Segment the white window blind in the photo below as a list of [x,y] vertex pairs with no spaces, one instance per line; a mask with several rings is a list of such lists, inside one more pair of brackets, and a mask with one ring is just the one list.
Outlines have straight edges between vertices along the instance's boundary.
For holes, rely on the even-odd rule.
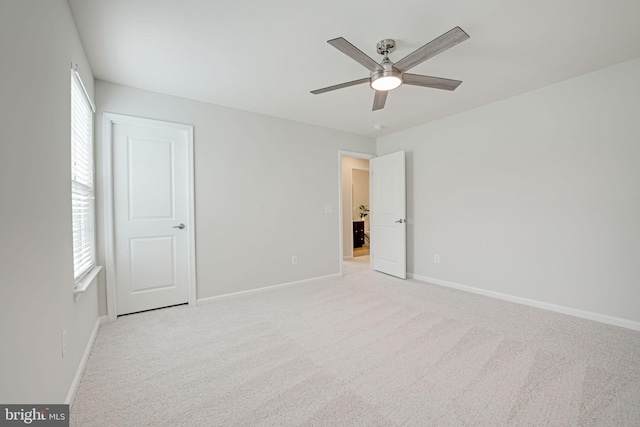
[[74,278],[76,283],[80,280],[96,265],[95,248],[94,183],[93,152],[93,108],[76,69],[71,76],[71,174],[73,246]]

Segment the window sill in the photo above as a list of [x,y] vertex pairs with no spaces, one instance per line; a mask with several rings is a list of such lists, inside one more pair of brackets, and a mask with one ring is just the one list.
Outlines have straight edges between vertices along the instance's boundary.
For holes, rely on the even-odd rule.
[[95,280],[98,274],[102,270],[102,266],[96,266],[87,274],[75,285],[74,294],[76,296],[76,300],[79,296],[79,295],[86,291],[89,287]]

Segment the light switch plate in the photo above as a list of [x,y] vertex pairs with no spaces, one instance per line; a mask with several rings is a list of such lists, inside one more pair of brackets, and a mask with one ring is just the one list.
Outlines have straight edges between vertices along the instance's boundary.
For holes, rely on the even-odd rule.
[[62,357],[64,358],[66,355],[68,349],[67,330],[65,329],[62,333]]

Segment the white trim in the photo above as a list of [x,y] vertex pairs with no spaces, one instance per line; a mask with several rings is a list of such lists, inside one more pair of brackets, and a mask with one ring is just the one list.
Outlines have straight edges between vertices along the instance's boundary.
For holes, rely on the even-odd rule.
[[151,127],[159,129],[176,129],[188,131],[188,157],[189,161],[188,168],[188,216],[190,223],[187,228],[188,238],[188,288],[189,294],[188,301],[190,306],[195,306],[197,302],[196,286],[195,225],[194,164],[194,149],[193,126],[189,125],[144,118],[113,113],[102,112],[103,138],[103,180],[104,228],[106,283],[107,315],[109,321],[115,321],[117,317],[117,308],[115,274],[115,250],[113,184],[112,128],[114,124],[119,124]]
[[283,287],[294,286],[318,282],[326,280],[340,278],[341,274],[332,274],[330,275],[322,276],[313,278],[280,284],[267,286],[243,291],[229,293],[211,297],[202,298],[197,300],[197,305],[202,305],[212,303],[220,299],[245,294],[257,293],[272,290]]
[[195,174],[194,169],[195,165],[194,152],[194,139],[193,126],[187,126],[188,140],[188,166],[189,170],[187,171],[188,177],[188,218],[190,222],[188,242],[188,266],[189,296],[188,300],[189,306],[195,307],[197,305],[196,268],[196,260],[195,229],[196,225],[195,216]]
[[[374,154],[355,152],[343,150],[338,150],[338,209],[339,213],[338,217],[339,223],[338,227],[339,237],[339,277],[343,277],[343,272],[342,263],[343,259],[350,258],[344,256],[343,214],[342,197],[342,161],[344,157],[357,158],[371,160],[377,156]],[[371,191],[371,178],[370,180],[370,193]],[[371,255],[370,260],[374,259]],[[370,269],[372,265],[370,261]]]
[[488,290],[429,277],[418,275],[411,273],[407,273],[407,277],[420,281],[468,292],[516,303],[568,315],[595,321],[638,331],[640,331],[640,322],[609,316],[545,302],[524,298],[502,293]]
[[346,157],[356,158],[367,159],[371,159],[377,157],[375,154],[368,153],[356,152],[344,150],[339,150],[340,155]]
[[115,321],[117,317],[115,273],[115,244],[113,206],[114,206],[113,195],[113,174],[112,167],[113,163],[112,154],[112,129],[113,123],[112,119],[108,113],[103,113],[102,117],[103,135],[102,141],[103,157],[103,227],[104,233],[106,294],[107,316],[109,321]]
[[72,66],[72,69],[76,78],[80,85],[82,89],[88,103],[93,113],[95,114],[96,110],[96,109],[95,105],[88,92],[84,84],[77,65],[76,63],[75,66]]
[[85,348],[85,350],[81,359],[75,375],[64,403],[71,405],[73,402],[83,375],[94,343],[96,339],[101,325],[107,322],[107,316],[102,316],[97,319],[90,337]]
[[88,288],[94,281],[94,280],[102,269],[102,266],[94,266],[81,280],[76,283],[74,291],[75,295],[85,292]]

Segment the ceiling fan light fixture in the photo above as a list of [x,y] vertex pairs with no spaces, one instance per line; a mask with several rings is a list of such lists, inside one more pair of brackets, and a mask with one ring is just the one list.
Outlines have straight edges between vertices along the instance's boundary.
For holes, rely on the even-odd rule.
[[375,61],[341,36],[326,42],[363,66],[370,71],[369,77],[359,79],[311,91],[315,95],[369,82],[371,87],[375,92],[372,111],[384,109],[388,92],[404,84],[451,91],[456,89],[462,82],[458,80],[415,74],[409,74],[407,71],[438,54],[468,39],[469,35],[458,26],[428,43],[396,62],[392,62],[388,57],[396,48],[395,40],[389,39],[380,40],[376,47],[377,53],[383,56],[383,60],[379,63]]
[[378,72],[371,76],[371,80],[370,84],[373,89],[379,91],[389,91],[394,89],[398,87],[402,84],[402,73],[392,70],[390,71],[384,71]]

